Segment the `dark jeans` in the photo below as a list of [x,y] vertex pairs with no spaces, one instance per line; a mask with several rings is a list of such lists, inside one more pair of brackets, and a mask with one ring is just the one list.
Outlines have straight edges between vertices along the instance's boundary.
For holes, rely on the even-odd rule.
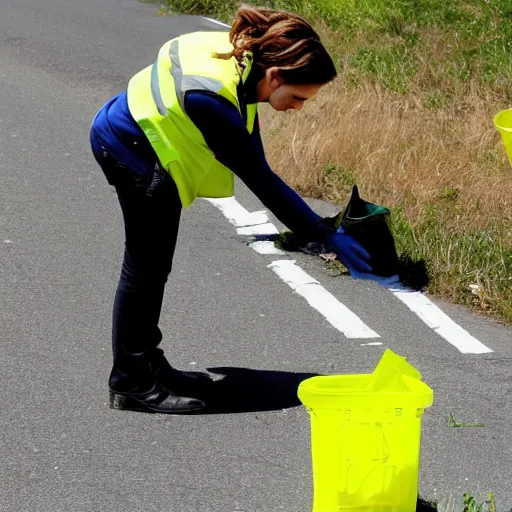
[[125,234],[125,248],[120,277],[114,301],[112,332],[113,354],[113,366],[109,380],[109,386],[112,391],[142,393],[150,390],[154,384],[150,363],[164,354],[157,348],[163,337],[158,325],[164,293],[164,288],[171,270],[177,237],[182,206],[176,186],[170,175],[157,164],[146,177],[139,175],[119,163],[105,151],[95,136],[91,133],[91,144],[94,156],[102,169],[108,182],[115,187],[124,218]]

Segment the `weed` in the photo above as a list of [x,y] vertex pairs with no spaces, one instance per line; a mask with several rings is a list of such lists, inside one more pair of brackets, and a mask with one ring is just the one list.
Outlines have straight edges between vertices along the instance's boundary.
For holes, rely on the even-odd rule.
[[463,512],[496,512],[496,503],[494,495],[491,491],[488,494],[488,499],[484,501],[479,504],[476,502],[475,498],[467,493],[464,494],[463,499],[464,500],[463,507]]
[[484,424],[474,423],[461,423],[455,420],[455,419],[452,413],[451,412],[449,418],[448,422],[448,426],[452,428],[460,428],[465,427],[469,428],[474,427],[484,427]]

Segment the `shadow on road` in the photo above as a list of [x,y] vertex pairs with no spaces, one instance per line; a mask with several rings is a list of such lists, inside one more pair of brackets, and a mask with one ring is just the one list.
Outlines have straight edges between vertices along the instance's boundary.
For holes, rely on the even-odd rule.
[[420,498],[418,498],[416,512],[437,512],[438,510],[437,505],[433,503],[429,502],[426,501]]
[[302,404],[297,396],[297,390],[300,383],[306,379],[318,375],[313,373],[300,373],[280,371],[258,370],[232,367],[207,368],[210,373],[224,376],[216,381],[208,399],[206,412],[201,410],[201,414],[221,414],[279,410],[298,406]]

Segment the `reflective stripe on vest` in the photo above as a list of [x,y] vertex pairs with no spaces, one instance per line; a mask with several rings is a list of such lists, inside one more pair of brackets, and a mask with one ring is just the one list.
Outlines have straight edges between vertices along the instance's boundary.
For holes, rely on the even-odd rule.
[[[240,111],[249,132],[253,130],[257,104],[245,106],[237,94],[240,81],[245,82],[251,67],[251,56],[247,54],[247,65],[242,74],[234,58],[227,60],[218,59],[211,54],[215,51],[222,53],[229,49],[227,33],[210,33],[188,34],[170,41],[162,47],[154,64],[136,74],[130,81],[128,88],[128,102],[131,113],[146,134],[163,166],[169,171],[176,183],[184,207],[189,206],[196,197],[226,197],[234,194],[234,177],[231,171],[217,161],[199,131],[185,113],[184,101],[187,91],[208,91],[226,98]],[[180,55],[180,44],[183,44],[186,61]]]

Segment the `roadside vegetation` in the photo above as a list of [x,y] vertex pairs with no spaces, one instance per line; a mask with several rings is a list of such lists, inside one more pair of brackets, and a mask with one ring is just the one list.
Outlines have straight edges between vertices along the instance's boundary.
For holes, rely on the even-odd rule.
[[[399,253],[427,261],[431,278],[428,292],[489,314],[512,324],[512,170],[491,119],[499,110],[512,107],[512,2],[507,0],[256,0],[252,4],[288,9],[303,15],[313,23],[336,60],[341,76],[300,112],[274,114],[269,108],[262,108],[262,126],[267,155],[272,166],[285,180],[302,194],[338,203],[341,209],[348,200],[352,186],[357,184],[363,198],[390,207]],[[229,22],[238,4],[231,0],[166,0],[171,10],[214,17]]]

